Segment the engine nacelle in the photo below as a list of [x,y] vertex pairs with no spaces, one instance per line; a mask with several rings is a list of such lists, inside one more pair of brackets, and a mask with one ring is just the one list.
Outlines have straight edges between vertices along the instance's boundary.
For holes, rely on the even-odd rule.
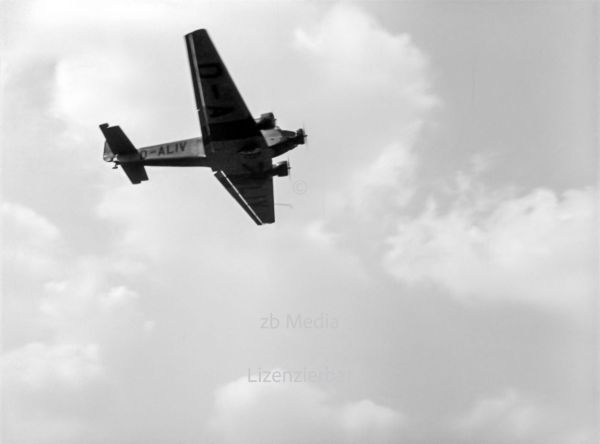
[[255,119],[255,121],[259,130],[267,130],[275,128],[276,120],[273,113],[264,113],[257,119]]
[[273,176],[285,177],[288,176],[290,167],[288,161],[284,161],[274,165],[270,172]]

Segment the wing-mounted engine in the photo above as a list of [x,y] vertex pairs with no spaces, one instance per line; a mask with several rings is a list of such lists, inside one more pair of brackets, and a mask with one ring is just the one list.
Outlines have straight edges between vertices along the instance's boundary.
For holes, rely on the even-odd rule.
[[259,130],[265,130],[274,129],[276,126],[276,120],[273,113],[269,112],[271,113],[263,113],[259,118],[255,119],[256,124]]
[[271,170],[269,172],[270,175],[273,176],[285,177],[289,175],[290,166],[288,161],[282,161],[282,162],[275,164]]

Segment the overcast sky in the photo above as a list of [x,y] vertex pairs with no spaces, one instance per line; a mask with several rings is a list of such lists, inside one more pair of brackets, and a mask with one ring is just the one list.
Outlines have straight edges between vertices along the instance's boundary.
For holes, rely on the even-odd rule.
[[[591,2],[266,2],[5,0],[1,3],[2,79],[3,298],[2,311],[2,441],[7,444],[136,443],[294,444],[461,443],[593,444],[598,440],[597,328],[598,258],[597,227],[598,5]],[[206,169],[148,169],[149,181],[137,186],[102,161],[101,123],[119,124],[137,147],[200,135],[183,35],[198,28],[207,28],[253,114],[273,111],[284,129],[306,127],[310,143],[291,152],[292,177],[275,179],[276,224],[257,228]]]

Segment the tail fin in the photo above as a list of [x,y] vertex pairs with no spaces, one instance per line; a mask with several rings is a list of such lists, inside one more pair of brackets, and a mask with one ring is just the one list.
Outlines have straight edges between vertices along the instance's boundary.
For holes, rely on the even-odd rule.
[[103,159],[108,162],[112,161],[117,157],[117,163],[121,166],[128,177],[133,184],[137,184],[148,179],[144,166],[140,161],[141,159],[140,154],[119,126],[111,127],[106,123],[99,126],[106,140],[104,147]]
[[111,151],[109,143],[105,141],[103,153],[103,160],[107,162],[112,162],[116,156],[112,151]]

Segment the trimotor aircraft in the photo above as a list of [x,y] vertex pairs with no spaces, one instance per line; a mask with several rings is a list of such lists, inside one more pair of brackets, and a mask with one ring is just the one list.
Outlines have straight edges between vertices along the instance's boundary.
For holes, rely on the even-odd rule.
[[132,183],[137,184],[148,179],[145,166],[210,167],[217,179],[241,206],[256,224],[260,225],[274,222],[273,176],[288,176],[290,163],[284,161],[274,164],[272,160],[305,142],[306,135],[303,129],[292,131],[283,130],[278,127],[273,113],[266,113],[255,119],[250,113],[205,29],[200,29],[185,36],[197,109],[200,123],[202,137],[182,140],[136,149],[119,126],[99,125],[106,140],[104,147],[104,160],[122,168]]

